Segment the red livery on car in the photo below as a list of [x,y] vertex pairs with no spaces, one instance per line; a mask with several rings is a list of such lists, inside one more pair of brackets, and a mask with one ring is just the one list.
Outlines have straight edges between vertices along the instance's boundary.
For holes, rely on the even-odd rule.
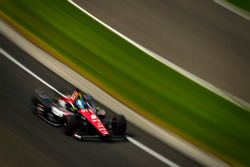
[[113,117],[110,121],[106,117],[106,112],[102,109],[100,107],[96,107],[94,101],[92,97],[86,94],[82,95],[78,89],[76,93],[75,90],[72,95],[70,95],[50,98],[48,95],[41,91],[35,91],[35,94],[32,98],[32,108],[34,113],[48,123],[54,126],[63,126],[66,135],[73,136],[77,139],[100,139],[108,141],[118,140],[125,139],[127,122],[124,116],[120,115]]

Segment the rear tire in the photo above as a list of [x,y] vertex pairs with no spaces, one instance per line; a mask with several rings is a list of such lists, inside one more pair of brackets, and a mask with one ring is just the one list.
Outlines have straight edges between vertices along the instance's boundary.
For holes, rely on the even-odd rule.
[[31,103],[32,113],[35,114],[37,113],[36,107],[37,107],[38,100],[37,99],[33,97],[31,101]]
[[113,118],[112,121],[112,130],[114,135],[118,135],[125,136],[126,132],[127,124],[127,122],[124,116],[120,115],[117,115],[119,116]]
[[33,98],[31,102],[32,112],[34,115],[40,116],[44,114],[48,109],[40,102],[35,98]]
[[76,130],[76,119],[74,115],[69,115],[68,117],[67,115],[64,125],[64,133],[68,136],[69,136],[73,135]]

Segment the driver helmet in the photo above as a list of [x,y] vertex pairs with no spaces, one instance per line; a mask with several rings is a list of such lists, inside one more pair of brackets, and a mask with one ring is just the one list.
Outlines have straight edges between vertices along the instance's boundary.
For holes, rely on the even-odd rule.
[[77,99],[82,99],[82,96],[80,90],[77,88],[75,88],[72,95],[72,99],[76,100]]

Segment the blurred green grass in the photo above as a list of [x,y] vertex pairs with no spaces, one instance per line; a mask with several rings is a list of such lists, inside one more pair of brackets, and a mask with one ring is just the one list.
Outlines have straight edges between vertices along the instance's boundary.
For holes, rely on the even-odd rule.
[[241,8],[249,12],[250,12],[250,0],[225,0],[239,7],[240,8]]
[[250,148],[250,112],[237,106],[200,86],[164,65],[155,60],[116,35],[99,24],[64,0],[39,0],[35,1],[31,0],[1,0],[1,16],[25,31],[33,34],[29,38],[45,49],[92,81],[107,92],[150,120],[163,127],[171,130],[195,144],[208,150],[233,164],[250,166],[250,156],[249,152]]

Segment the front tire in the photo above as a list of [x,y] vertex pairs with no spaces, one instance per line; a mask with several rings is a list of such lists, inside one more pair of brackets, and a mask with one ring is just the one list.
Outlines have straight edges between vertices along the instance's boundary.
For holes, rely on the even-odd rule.
[[116,135],[125,136],[126,132],[127,124],[127,122],[124,116],[120,115],[117,115],[119,116],[113,118],[112,121],[112,130],[114,135]]

